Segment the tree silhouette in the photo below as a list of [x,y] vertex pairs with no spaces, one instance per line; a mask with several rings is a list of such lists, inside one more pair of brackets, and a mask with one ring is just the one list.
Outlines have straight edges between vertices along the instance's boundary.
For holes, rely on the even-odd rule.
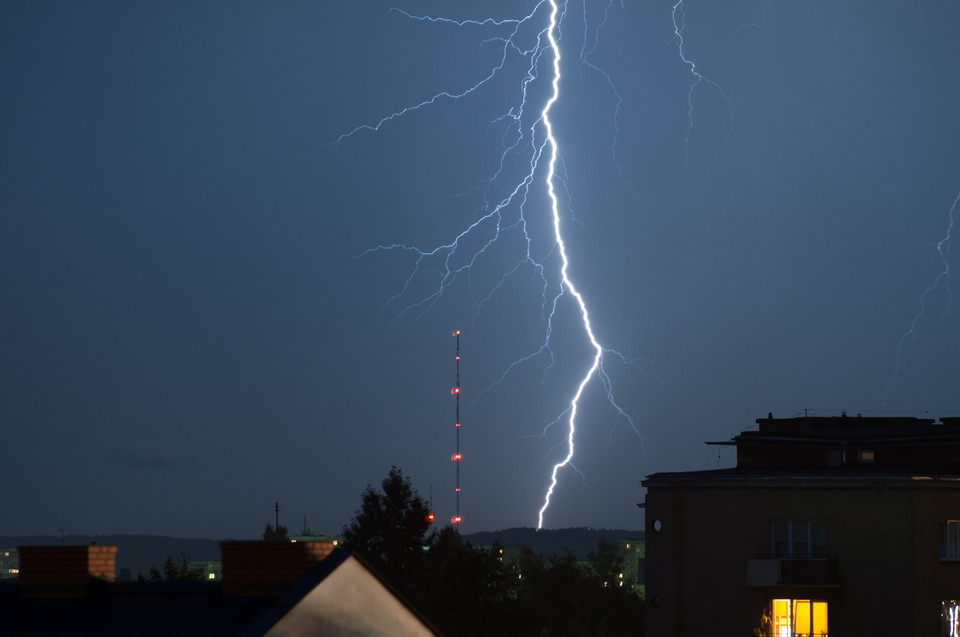
[[412,598],[422,583],[424,575],[425,547],[428,543],[426,535],[431,523],[428,519],[429,507],[413,488],[409,480],[395,465],[381,484],[380,490],[374,490],[369,484],[362,495],[362,504],[350,524],[343,529],[344,545],[363,555],[375,570],[394,586]]
[[180,563],[177,562],[172,555],[168,555],[165,561],[162,573],[156,566],[151,566],[148,576],[139,575],[138,578],[141,581],[149,580],[154,581],[166,580],[171,581],[200,581],[203,577],[203,572],[198,568],[191,568],[189,563],[190,561],[188,555],[182,551],[180,553]]
[[275,530],[268,522],[262,536],[263,541],[272,542],[285,542],[289,541],[288,529],[283,525],[278,525]]
[[578,562],[569,551],[565,557],[542,558],[526,546],[513,564],[504,564],[498,542],[491,548],[477,548],[464,541],[457,528],[449,526],[429,535],[428,504],[418,496],[407,477],[394,466],[377,490],[369,485],[363,493],[361,507],[343,533],[346,546],[363,555],[374,569],[397,589],[444,634],[466,637],[507,634],[519,637],[562,637],[640,635],[643,631],[643,601],[627,587],[618,586],[623,560],[614,541],[601,540],[588,562]]
[[499,544],[489,548],[478,548],[465,541],[454,526],[446,526],[432,536],[432,540],[425,564],[428,579],[420,598],[422,606],[418,606],[444,634],[463,637],[513,634],[505,615],[503,605],[512,595],[513,576],[509,568],[502,563]]

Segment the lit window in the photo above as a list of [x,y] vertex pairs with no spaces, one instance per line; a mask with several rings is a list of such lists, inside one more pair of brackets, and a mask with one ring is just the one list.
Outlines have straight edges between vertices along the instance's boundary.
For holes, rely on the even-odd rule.
[[9,568],[9,573],[13,574],[17,574],[19,573],[19,569],[17,568],[11,568],[10,570]]
[[941,523],[940,560],[960,560],[960,552],[957,551],[960,546],[960,520],[948,520]]
[[215,578],[215,574],[213,573],[209,573],[208,575],[208,579],[210,580],[214,580]]
[[771,603],[771,612],[770,616],[772,633],[778,637],[792,637],[797,636],[824,637],[828,635],[828,604],[824,601],[792,599],[773,599]]
[[873,450],[859,450],[859,458],[860,462],[865,463],[873,463],[875,458]]
[[960,602],[954,600],[942,601],[942,625],[943,629],[941,634],[947,637],[960,637]]

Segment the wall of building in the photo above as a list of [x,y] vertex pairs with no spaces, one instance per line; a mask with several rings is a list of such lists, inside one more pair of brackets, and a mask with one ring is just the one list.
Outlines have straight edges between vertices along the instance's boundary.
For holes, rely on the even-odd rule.
[[745,586],[747,557],[765,552],[769,539],[748,493],[740,490],[697,488],[662,489],[649,486],[646,500],[646,601],[647,635],[651,637],[661,635],[749,635],[751,630],[760,624],[764,601],[761,592]]
[[948,520],[960,520],[960,481],[949,479],[919,479],[914,481],[913,498],[913,588],[912,611],[917,634],[944,635],[941,614],[942,602],[950,600],[960,600],[960,560],[942,560],[940,553],[941,524]]
[[[834,477],[827,479],[762,479],[727,482],[705,480],[649,481],[647,496],[647,635],[748,635],[761,624],[763,613],[772,598],[820,599],[829,602],[830,633],[841,635],[876,634],[914,634],[914,585],[916,577],[912,547],[916,528],[911,480],[843,480]],[[801,588],[746,586],[747,560],[772,554],[771,527],[772,520],[825,520],[828,554],[836,555],[841,586],[805,587]],[[960,499],[960,490],[945,499]],[[922,502],[921,510],[933,506]],[[662,529],[654,529],[658,519]]]

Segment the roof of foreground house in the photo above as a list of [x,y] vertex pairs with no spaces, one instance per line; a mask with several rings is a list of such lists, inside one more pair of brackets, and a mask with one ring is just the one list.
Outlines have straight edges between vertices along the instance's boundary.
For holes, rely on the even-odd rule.
[[241,636],[332,635],[348,637],[429,636],[439,633],[358,556],[347,550],[335,550],[298,581],[279,594],[225,594],[219,582],[112,582],[95,579],[81,587],[23,587],[16,581],[0,582],[0,616],[5,634],[26,635],[64,634],[101,637],[136,635],[145,637],[184,636]]

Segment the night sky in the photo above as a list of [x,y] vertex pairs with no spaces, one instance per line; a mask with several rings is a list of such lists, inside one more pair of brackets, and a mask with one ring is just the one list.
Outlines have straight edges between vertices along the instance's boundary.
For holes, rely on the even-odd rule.
[[[20,2],[0,9],[0,483],[0,534],[149,533],[212,538],[259,536],[280,501],[280,522],[299,532],[304,516],[317,531],[337,534],[357,510],[362,490],[399,466],[444,521],[454,513],[455,328],[461,335],[461,504],[464,532],[536,525],[553,464],[563,459],[571,398],[594,356],[569,289],[548,321],[560,282],[543,158],[533,173],[521,215],[519,198],[502,209],[500,236],[484,221],[451,253],[422,259],[410,249],[364,251],[397,244],[428,251],[451,242],[521,183],[546,129],[535,121],[550,94],[553,52],[524,58],[549,16],[544,5],[519,30],[494,78],[459,101],[445,96],[372,129],[384,118],[443,93],[462,94],[497,68],[515,23],[455,24],[407,17],[383,1],[284,0],[273,2]],[[960,416],[960,312],[950,307],[950,236],[960,184],[960,6],[955,0],[726,0],[571,2],[560,25],[561,94],[549,113],[558,149],[556,188],[570,277],[586,303],[620,415],[594,375],[579,401],[574,467],[563,468],[543,526],[642,528],[640,479],[654,472],[730,467],[733,452],[702,443],[728,439],[768,414]],[[452,20],[519,19],[534,11],[536,1],[411,0],[400,7],[411,16],[441,16]]]

